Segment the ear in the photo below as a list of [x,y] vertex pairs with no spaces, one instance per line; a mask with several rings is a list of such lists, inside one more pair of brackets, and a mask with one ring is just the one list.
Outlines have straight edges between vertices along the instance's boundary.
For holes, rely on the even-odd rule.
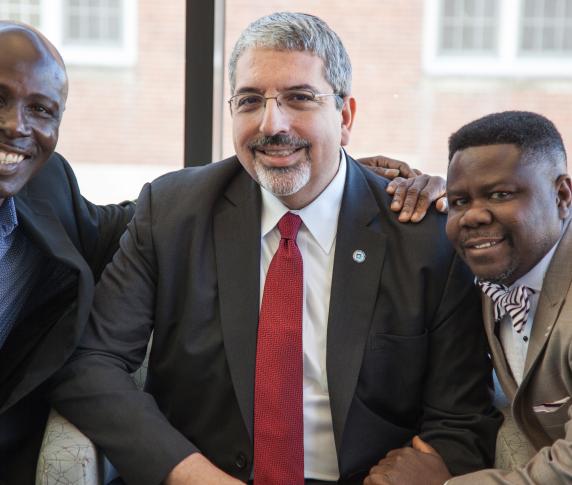
[[557,201],[558,208],[559,212],[559,216],[561,220],[567,219],[570,213],[570,207],[572,203],[572,187],[571,178],[569,174],[565,174],[559,176],[556,181]]
[[342,120],[341,129],[341,145],[344,146],[348,145],[351,131],[355,116],[356,112],[356,102],[355,98],[351,96],[347,96],[344,100],[344,104],[341,111]]

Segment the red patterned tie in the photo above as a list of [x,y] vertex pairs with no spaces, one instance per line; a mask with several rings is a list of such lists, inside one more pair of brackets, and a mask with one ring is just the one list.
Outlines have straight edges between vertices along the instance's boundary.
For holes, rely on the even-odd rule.
[[267,272],[259,320],[256,360],[254,419],[254,485],[304,485],[303,413],[303,387],[302,317],[303,299],[303,259],[295,240],[301,223],[300,217],[289,212],[282,217],[278,224],[281,240]]

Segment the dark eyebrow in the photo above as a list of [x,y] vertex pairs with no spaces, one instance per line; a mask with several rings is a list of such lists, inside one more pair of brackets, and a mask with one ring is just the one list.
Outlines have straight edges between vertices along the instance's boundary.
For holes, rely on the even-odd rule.
[[[503,180],[499,180],[479,186],[478,189],[480,193],[487,193],[499,191],[510,190],[514,190],[515,184],[512,182],[508,182]],[[447,195],[462,195],[467,193],[467,190],[463,189],[457,189],[453,186],[447,188]]]
[[[44,104],[54,111],[59,113],[60,109],[60,105],[58,101],[52,97],[41,93],[32,93],[27,96],[27,99],[31,102],[35,102],[39,103]],[[12,93],[12,90],[10,86],[0,82],[0,92],[10,97]]]
[[466,193],[466,191],[464,190],[456,190],[447,188],[446,195],[447,193],[447,197],[462,195]]

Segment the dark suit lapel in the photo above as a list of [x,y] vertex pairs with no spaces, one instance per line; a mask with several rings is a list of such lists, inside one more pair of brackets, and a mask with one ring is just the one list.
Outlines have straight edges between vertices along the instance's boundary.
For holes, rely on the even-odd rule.
[[19,222],[22,226],[28,238],[40,249],[49,255],[60,261],[64,264],[73,268],[82,269],[86,267],[86,263],[70,239],[65,229],[58,218],[54,213],[48,201],[40,199],[25,198],[17,199],[17,209]]
[[[364,176],[354,161],[348,157],[348,169],[341,210],[338,223],[328,325],[327,346],[327,371],[330,402],[336,446],[339,452],[348,411],[356,388],[377,295],[381,272],[385,251],[386,238],[381,232],[379,221],[379,205],[371,192]],[[359,264],[354,258],[354,252],[360,250],[365,253],[365,260]]]
[[[88,279],[89,269],[73,244],[47,201],[28,198],[19,194],[16,199],[16,205],[19,223],[32,243],[44,254],[46,264],[59,265],[63,271],[69,271],[70,284],[79,284],[74,274],[80,274],[79,289],[74,289],[74,293],[87,289],[94,284]],[[38,341],[44,337],[48,329],[43,327],[47,321],[53,323],[55,319],[50,319],[44,311],[41,315],[36,315],[29,306],[45,300],[51,291],[49,275],[42,275],[27,299],[27,305],[23,308],[16,325],[10,334],[0,353],[0,383],[4,384],[9,379],[14,379],[13,373],[18,369],[22,361],[30,355],[30,351],[38,345]],[[34,352],[33,359],[39,361],[40,365],[34,375],[25,375],[22,379],[18,378],[18,387],[15,393],[26,392],[27,387],[35,385],[33,381],[42,381],[43,375],[54,370],[50,368],[49,362],[59,356],[52,357],[41,352]],[[0,406],[7,403],[4,399],[8,396],[4,393],[0,398]],[[11,391],[13,386],[3,386],[2,391]],[[45,308],[46,312],[60,310],[51,308]],[[70,339],[72,335],[67,335],[65,339]],[[18,396],[13,395],[11,401]],[[58,365],[64,364],[62,360]]]
[[220,315],[226,354],[235,391],[245,424],[252,438],[256,341],[259,311],[260,259],[260,218],[261,204],[259,187],[246,172],[242,171],[226,192],[225,198],[214,217],[214,235],[217,275],[219,286]]
[[523,385],[524,385],[547,342],[551,334],[563,304],[565,300],[572,281],[572,259],[570,255],[572,251],[572,228],[568,225],[545,275],[531,334],[524,370]]

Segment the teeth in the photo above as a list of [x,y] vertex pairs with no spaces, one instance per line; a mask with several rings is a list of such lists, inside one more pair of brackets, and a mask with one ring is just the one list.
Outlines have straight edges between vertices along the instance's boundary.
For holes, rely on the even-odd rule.
[[479,249],[488,248],[496,245],[498,243],[496,242],[487,242],[485,243],[479,244],[474,246],[474,248]]
[[7,164],[17,164],[19,163],[25,158],[24,155],[14,153],[10,153],[2,151],[0,151],[0,164],[6,165]]
[[291,155],[296,150],[265,150],[264,153],[270,156],[276,156],[283,157]]

